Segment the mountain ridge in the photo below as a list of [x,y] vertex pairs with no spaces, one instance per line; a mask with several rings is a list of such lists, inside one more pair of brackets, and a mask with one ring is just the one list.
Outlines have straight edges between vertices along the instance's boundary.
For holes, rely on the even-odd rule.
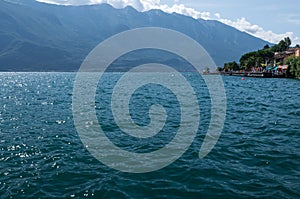
[[178,31],[192,38],[198,42],[206,49],[218,66],[222,66],[224,62],[238,60],[241,55],[246,52],[258,49],[265,45],[270,43],[257,38],[214,20],[210,20],[196,19],[175,13],[169,14],[159,10],[152,10],[144,12],[139,12],[130,6],[121,9],[117,9],[108,4],[87,5],[79,6],[65,6],[42,3],[31,0],[24,2],[25,1],[0,0],[0,71],[76,71],[84,59],[93,48],[98,44],[113,35],[131,29],[145,27],[158,27],[167,28]]

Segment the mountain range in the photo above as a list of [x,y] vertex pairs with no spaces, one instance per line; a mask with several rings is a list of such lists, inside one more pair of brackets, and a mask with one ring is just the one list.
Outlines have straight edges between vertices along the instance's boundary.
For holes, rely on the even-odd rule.
[[77,71],[83,60],[96,45],[113,35],[131,29],[143,27],[159,27],[171,29],[181,32],[192,38],[201,44],[208,52],[218,66],[223,66],[224,62],[238,60],[243,53],[259,49],[269,43],[265,41],[226,25],[218,21],[212,20],[195,19],[190,17],[174,13],[170,14],[164,12],[160,10],[152,10],[145,12],[139,12],[130,6],[123,9],[117,9],[107,4],[103,4],[80,6],[69,6],[55,5],[37,2],[33,0],[0,0],[0,71]]

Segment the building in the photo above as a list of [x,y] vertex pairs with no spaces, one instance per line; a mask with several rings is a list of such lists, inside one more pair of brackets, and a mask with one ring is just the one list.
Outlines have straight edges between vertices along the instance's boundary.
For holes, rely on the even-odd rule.
[[274,57],[274,67],[277,63],[284,64],[285,60],[289,57],[291,56],[300,57],[300,48],[298,47],[294,47],[292,48],[288,48],[286,51],[282,52],[275,52]]
[[298,57],[300,57],[300,48],[297,48],[296,53],[295,51],[295,56]]

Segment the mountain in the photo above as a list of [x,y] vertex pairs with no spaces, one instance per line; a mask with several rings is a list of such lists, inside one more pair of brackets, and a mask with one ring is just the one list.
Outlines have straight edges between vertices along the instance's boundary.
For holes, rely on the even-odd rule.
[[269,43],[221,23],[217,21],[197,19],[174,13],[170,14],[157,10],[151,10],[147,12],[139,12],[130,6],[123,9],[116,9],[109,5],[105,4],[82,6],[66,6],[54,5],[37,2],[33,0],[0,0],[0,71],[76,71],[83,60],[92,49],[103,40],[117,33],[127,30],[140,27],[160,27],[167,28],[182,32],[199,42],[211,55],[217,65],[222,66],[224,62],[238,60],[243,53],[258,49]]

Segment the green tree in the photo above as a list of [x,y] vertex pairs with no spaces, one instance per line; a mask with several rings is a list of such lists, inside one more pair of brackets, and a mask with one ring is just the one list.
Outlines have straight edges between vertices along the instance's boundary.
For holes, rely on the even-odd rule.
[[234,61],[233,62],[225,63],[224,66],[224,70],[227,71],[231,70],[236,71],[240,70],[240,66]]
[[256,62],[257,52],[251,52],[244,54],[240,59],[240,65],[246,69],[248,69],[253,66],[254,66]]
[[284,63],[288,65],[287,74],[289,77],[297,78],[300,78],[300,58],[298,57],[292,56],[288,58]]
[[289,37],[286,37],[277,44],[271,47],[269,45],[265,45],[263,48],[263,49],[256,51],[247,53],[243,55],[242,56],[240,59],[240,64],[243,69],[248,70],[252,67],[260,67],[264,65],[265,63],[270,61],[273,60],[275,51],[276,52],[279,52],[286,51],[289,47],[291,45],[291,41]]
[[267,44],[266,44],[263,49],[269,49],[271,47]]
[[271,59],[274,55],[274,53],[267,49],[265,50],[261,50],[253,52],[247,53],[241,57],[240,62],[241,66],[246,70],[248,70],[252,67],[261,67],[263,63],[264,64],[266,59]]
[[218,71],[220,72],[224,70],[224,68],[220,67],[218,67],[217,70]]
[[266,60],[267,59],[272,59],[274,56],[274,52],[270,49],[265,49],[263,50],[259,50],[258,53],[259,57],[260,57]]
[[291,41],[289,37],[285,37],[287,38],[284,38],[284,42],[285,42],[287,48],[291,45]]
[[287,37],[285,38],[278,43],[278,44],[273,46],[272,49],[274,52],[281,52],[285,51],[290,47],[291,43],[291,41],[289,37]]
[[274,53],[277,52],[281,52],[285,51],[290,47],[291,43],[290,37],[286,37],[277,44],[271,47],[268,44],[263,47],[263,49],[257,51],[251,52],[249,52],[241,56],[240,60],[240,66],[238,69],[231,61],[231,65],[230,63],[226,63],[224,66],[224,70],[226,71],[230,70],[237,69],[237,70],[243,68],[248,71],[251,67],[258,67],[265,66],[265,63],[269,63],[269,62],[274,60]]
[[253,56],[249,57],[246,61],[244,67],[245,65],[245,70],[249,70],[256,65],[257,61],[255,56]]

